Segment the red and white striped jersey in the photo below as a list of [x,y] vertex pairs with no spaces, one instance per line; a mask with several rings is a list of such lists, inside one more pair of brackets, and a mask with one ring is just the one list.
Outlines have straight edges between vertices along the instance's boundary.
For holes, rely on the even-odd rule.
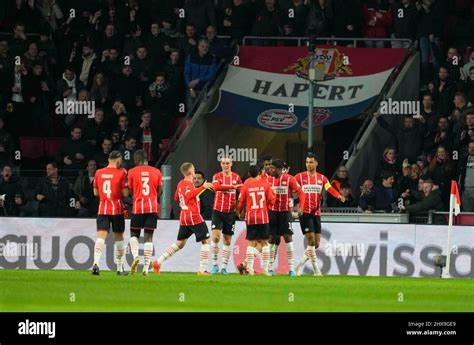
[[268,177],[267,181],[271,187],[276,196],[274,204],[269,206],[269,210],[276,211],[289,211],[290,207],[290,200],[292,200],[292,192],[300,192],[300,187],[295,178],[288,174],[284,174],[279,177]]
[[195,188],[194,184],[188,180],[184,179],[179,182],[175,194],[175,201],[179,202],[181,210],[180,215],[180,225],[185,226],[190,226],[199,224],[204,222],[204,221],[200,213],[200,205],[199,198],[198,194],[205,189],[203,186]]
[[246,214],[245,218],[247,225],[261,224],[265,224],[269,223],[268,210],[268,205],[271,205],[275,199],[275,195],[269,185],[264,178],[258,179],[249,178],[245,182],[241,190],[239,198],[239,214],[242,213],[244,206],[246,206]]
[[93,187],[98,190],[100,201],[98,211],[98,215],[122,215],[123,208],[122,197],[122,190],[127,187],[126,182],[127,176],[125,170],[114,168],[109,168],[108,167],[97,170],[94,178]]
[[313,176],[308,171],[297,174],[295,178],[305,195],[305,200],[303,210],[304,213],[311,214],[320,215],[320,208],[322,197],[323,192],[323,188],[336,198],[340,198],[340,194],[332,187],[327,178],[323,175],[316,172]]
[[152,146],[153,142],[152,137],[152,130],[149,128],[143,128],[142,143],[142,149],[147,153],[148,161],[152,161],[154,159],[153,154]]
[[162,186],[162,176],[160,170],[151,166],[145,165],[143,166],[137,166],[129,170],[128,175],[128,186],[133,192],[133,200],[132,213],[135,214],[158,213],[159,209],[158,198],[159,197],[157,193],[158,188]]
[[214,174],[212,182],[214,184],[215,194],[213,209],[220,212],[227,213],[233,213],[235,210],[237,191],[236,189],[224,190],[218,190],[219,186],[230,186],[237,185],[243,183],[239,175],[233,172],[229,175],[225,175],[222,171],[218,173]]

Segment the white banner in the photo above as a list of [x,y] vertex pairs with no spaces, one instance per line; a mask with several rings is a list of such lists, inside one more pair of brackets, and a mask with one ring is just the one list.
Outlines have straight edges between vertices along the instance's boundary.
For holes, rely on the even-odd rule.
[[[317,254],[322,274],[337,275],[439,277],[440,271],[434,265],[433,256],[446,253],[447,226],[398,224],[322,223],[322,240]],[[92,265],[96,223],[94,219],[11,218],[0,218],[0,268],[9,269],[90,269]],[[474,226],[455,226],[453,232],[452,273],[454,277],[470,278],[474,277]],[[185,247],[163,264],[162,271],[185,272],[196,272],[198,268],[200,243],[196,243],[193,235],[188,241]],[[160,220],[154,236],[155,259],[176,239],[179,226],[178,221],[168,220]],[[245,222],[237,222],[232,244],[233,252],[228,268],[228,272],[236,272],[236,266],[246,258]],[[113,247],[113,233],[107,239],[105,252],[102,258],[101,269],[115,269]],[[298,223],[293,223],[295,250],[295,264],[304,253],[304,239]],[[282,239],[276,264],[276,273],[287,274],[287,263],[284,243]],[[125,243],[129,240],[129,221],[126,221]],[[127,249],[127,260],[129,266],[132,261],[132,257]],[[261,270],[260,260],[256,260],[256,272]],[[311,273],[311,266],[308,262],[304,272]],[[141,237],[140,256],[143,254]]]
[[[272,73],[230,65],[228,69],[226,77],[220,88],[220,90],[229,92],[263,102],[279,104],[283,105],[292,104],[306,107],[308,103],[308,90],[299,92],[297,97],[293,95],[296,85],[302,81],[296,75]],[[317,100],[318,107],[337,107],[353,105],[371,98],[378,95],[383,86],[393,69],[388,69],[381,72],[363,76],[339,78],[333,80],[325,81],[324,84],[317,84],[315,92],[315,97]],[[338,88],[347,92],[331,100],[331,88]],[[269,91],[264,92],[267,86]],[[280,94],[276,90],[281,90]],[[274,92],[279,94],[272,95]]]

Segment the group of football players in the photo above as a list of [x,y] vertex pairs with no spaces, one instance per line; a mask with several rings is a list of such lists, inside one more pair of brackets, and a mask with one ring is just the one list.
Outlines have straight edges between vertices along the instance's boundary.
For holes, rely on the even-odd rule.
[[[290,176],[288,166],[280,159],[266,159],[248,168],[248,176],[243,184],[239,175],[232,171],[232,160],[226,156],[220,160],[222,171],[213,175],[212,182],[207,182],[196,188],[193,183],[195,168],[192,163],[183,163],[180,168],[183,178],[177,186],[174,198],[180,205],[180,225],[176,241],[163,252],[157,260],[153,261],[153,234],[157,224],[159,208],[158,199],[161,192],[162,176],[159,169],[148,166],[145,150],[137,150],[134,155],[135,167],[126,172],[121,166],[122,155],[117,150],[110,153],[108,166],[97,171],[94,180],[94,194],[100,198],[97,221],[97,233],[92,274],[99,275],[99,263],[110,227],[115,235],[114,251],[118,275],[125,275],[124,266],[125,243],[123,235],[125,228],[123,197],[133,196],[130,227],[131,233],[129,246],[134,259],[129,272],[136,273],[140,260],[138,252],[140,233],[144,230],[144,256],[143,275],[147,277],[152,266],[155,273],[159,273],[164,262],[184,247],[188,239],[194,234],[197,242],[201,243],[198,275],[226,274],[232,250],[231,243],[237,216],[246,222],[246,238],[247,242],[246,259],[237,266],[240,274],[255,275],[254,263],[257,256],[262,258],[263,275],[275,276],[274,264],[281,239],[285,242],[289,276],[300,276],[306,263],[310,259],[314,275],[322,275],[317,263],[316,250],[319,246],[321,233],[320,206],[324,190],[344,202],[344,197],[332,187],[327,178],[316,171],[318,164],[316,155],[309,153],[306,157],[306,171]],[[293,216],[298,217],[307,245],[302,259],[295,268],[292,222]],[[200,211],[199,195],[207,188],[215,192],[210,233]],[[212,270],[208,273],[207,268],[210,256],[212,257]],[[221,264],[219,268],[219,256],[221,237],[222,241]]]

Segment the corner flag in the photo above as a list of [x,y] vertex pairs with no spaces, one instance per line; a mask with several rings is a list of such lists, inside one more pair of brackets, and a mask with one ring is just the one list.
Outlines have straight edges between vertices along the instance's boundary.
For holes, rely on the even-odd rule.
[[[448,232],[447,250],[446,259],[446,268],[443,274],[443,278],[450,278],[451,258],[452,245],[453,219],[455,214],[456,216],[460,213],[460,209],[461,201],[458,188],[456,181],[452,180],[451,182],[450,203],[449,215]],[[453,214],[454,210],[454,215]]]
[[450,213],[454,208],[454,214],[457,216],[460,212],[461,199],[459,193],[458,187],[456,181],[452,180],[451,182],[450,203]]

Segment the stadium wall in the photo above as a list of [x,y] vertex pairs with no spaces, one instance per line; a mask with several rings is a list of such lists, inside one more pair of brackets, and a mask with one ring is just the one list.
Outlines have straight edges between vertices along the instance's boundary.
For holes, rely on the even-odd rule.
[[[352,155],[346,165],[350,171],[350,181],[353,186],[360,186],[365,179],[369,178],[374,179],[380,167],[379,165],[382,160],[382,155],[385,148],[389,146],[395,146],[397,140],[380,126],[374,117],[357,145],[356,153]],[[419,53],[417,53],[408,59],[394,84],[387,94],[387,98],[397,101],[419,101],[419,88],[420,62]],[[384,119],[394,127],[399,120],[399,116],[385,115]]]
[[[446,252],[447,226],[404,224],[369,224],[323,223],[322,240],[318,253],[322,273],[330,275],[389,276],[424,277],[439,277],[440,271],[434,265],[433,256]],[[0,269],[67,269],[86,270],[92,267],[96,223],[94,219],[14,218],[3,218],[0,233]],[[453,235],[452,274],[458,278],[474,278],[474,226],[454,226]],[[168,260],[162,267],[162,271],[185,272],[197,271],[198,267],[200,245],[191,238],[184,249]],[[175,240],[179,225],[178,221],[164,220],[158,222],[158,227],[154,236],[155,256],[159,255]],[[244,260],[246,251],[245,230],[245,223],[238,221],[233,239],[233,252],[229,266],[229,272],[236,272],[235,265]],[[106,242],[106,250],[101,265],[102,270],[114,269],[113,237],[111,233]],[[296,260],[300,259],[304,251],[303,236],[298,223],[293,223]],[[276,272],[283,274],[287,272],[285,245],[280,245]],[[129,266],[132,261],[132,255],[127,251],[127,260]],[[304,272],[311,273],[309,262]],[[125,231],[125,239],[128,243],[129,231]],[[256,270],[261,270],[260,263],[257,259]],[[129,220],[125,226],[129,229]],[[142,247],[139,254],[143,255]]]

